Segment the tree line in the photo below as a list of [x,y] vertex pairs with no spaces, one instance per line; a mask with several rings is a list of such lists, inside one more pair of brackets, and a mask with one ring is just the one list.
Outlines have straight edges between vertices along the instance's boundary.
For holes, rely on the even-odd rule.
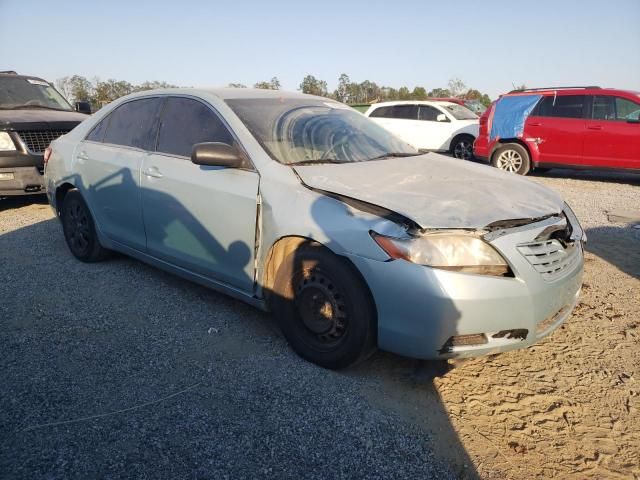
[[[397,88],[385,86],[380,86],[376,83],[368,80],[357,82],[352,81],[348,75],[343,73],[339,77],[336,89],[332,92],[328,90],[327,82],[312,75],[306,75],[300,84],[298,89],[304,93],[328,97],[347,104],[365,104],[384,101],[399,100],[425,100],[429,98],[455,97],[467,100],[476,100],[487,106],[492,102],[489,96],[469,87],[461,80],[457,78],[451,78],[446,88],[437,87],[429,90],[421,86],[416,86],[411,90],[405,86]],[[112,79],[102,80],[95,78],[91,80],[79,75],[74,75],[61,78],[55,81],[57,87],[70,102],[85,101],[91,102],[93,111],[122,96],[135,92],[160,88],[169,88],[177,86],[166,82],[156,81],[148,81],[135,85],[125,81]],[[252,87],[257,88],[279,90],[282,86],[276,76],[270,80],[257,82]],[[241,83],[229,83],[228,87],[245,88],[248,87]]]

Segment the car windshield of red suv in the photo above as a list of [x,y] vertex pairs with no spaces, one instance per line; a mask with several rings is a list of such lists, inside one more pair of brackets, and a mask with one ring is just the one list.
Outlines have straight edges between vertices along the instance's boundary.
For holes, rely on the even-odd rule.
[[0,109],[8,110],[13,109],[47,109],[71,111],[72,109],[68,102],[47,82],[39,79],[19,77],[0,78]]

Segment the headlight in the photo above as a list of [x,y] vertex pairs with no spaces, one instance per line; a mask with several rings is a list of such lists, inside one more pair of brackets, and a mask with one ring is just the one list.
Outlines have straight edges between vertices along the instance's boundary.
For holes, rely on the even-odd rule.
[[438,268],[468,273],[502,276],[511,275],[511,271],[506,261],[492,246],[474,234],[457,231],[443,231],[409,239],[401,239],[379,235],[375,231],[371,233],[374,240],[392,259],[403,259],[418,264]]
[[15,145],[13,141],[7,132],[0,132],[0,151],[12,151],[16,150]]

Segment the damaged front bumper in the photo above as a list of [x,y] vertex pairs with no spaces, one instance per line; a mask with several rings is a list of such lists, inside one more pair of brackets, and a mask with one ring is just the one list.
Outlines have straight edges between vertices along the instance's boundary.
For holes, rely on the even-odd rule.
[[[563,323],[576,305],[582,283],[583,261],[582,245],[579,240],[558,271],[548,273],[529,256],[534,241],[548,230],[549,224],[547,220],[492,234],[490,244],[499,251],[510,264],[515,277],[501,277],[461,273],[427,267],[400,260],[382,262],[353,255],[349,258],[359,268],[371,289],[378,313],[378,344],[381,349],[416,358],[427,359],[468,357],[501,352],[528,346],[547,336]],[[552,240],[546,240],[540,248],[551,245]]]

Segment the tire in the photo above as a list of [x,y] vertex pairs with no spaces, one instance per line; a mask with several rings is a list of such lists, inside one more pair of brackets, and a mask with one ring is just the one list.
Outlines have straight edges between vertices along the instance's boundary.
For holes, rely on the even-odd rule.
[[474,158],[473,151],[473,147],[474,137],[470,135],[459,135],[452,140],[450,147],[450,152],[455,158],[467,160],[471,160]]
[[377,348],[377,321],[375,309],[368,287],[353,266],[318,244],[305,244],[290,254],[279,267],[276,275],[271,304],[282,332],[294,351],[303,358],[324,368],[339,369],[351,366],[369,357]]
[[103,260],[107,257],[109,252],[104,248],[100,244],[96,233],[94,221],[88,208],[78,189],[73,189],[68,192],[64,198],[61,210],[61,218],[65,239],[68,247],[72,254],[79,260],[83,262],[97,262]]
[[492,156],[491,164],[495,167],[501,170],[522,175],[528,174],[531,168],[529,155],[526,149],[518,143],[507,143],[496,149]]

